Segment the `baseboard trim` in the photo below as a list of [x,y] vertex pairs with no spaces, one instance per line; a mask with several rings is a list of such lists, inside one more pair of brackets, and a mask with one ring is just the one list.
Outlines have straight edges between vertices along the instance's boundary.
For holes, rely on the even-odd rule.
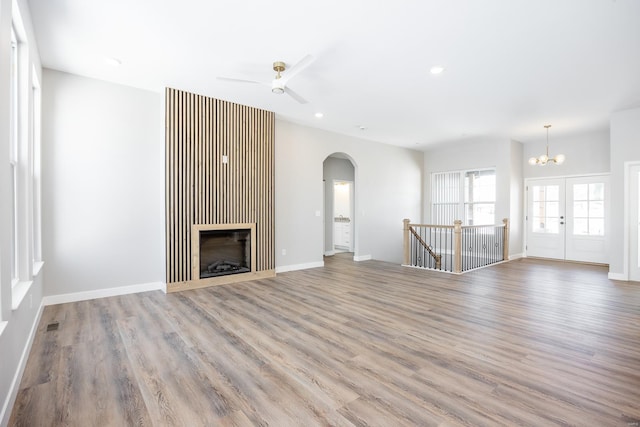
[[327,256],[334,256],[336,252],[334,251],[336,250],[331,250],[329,251],[325,251],[324,255]]
[[513,254],[509,255],[509,259],[507,260],[514,260],[518,259],[523,258],[525,257],[524,253],[516,253],[518,254]]
[[9,421],[10,416],[17,397],[19,387],[26,365],[35,336],[41,317],[44,307],[44,303],[41,303],[31,329],[20,359],[19,364],[9,389],[9,392],[2,408],[2,412],[0,414],[0,425],[7,426]]
[[281,273],[300,270],[315,268],[324,267],[324,261],[318,261],[320,262],[307,263],[291,265],[283,266],[276,267],[276,273]]
[[370,254],[368,255],[355,256],[354,255],[353,260],[357,262],[364,261],[372,260],[372,256]]
[[162,282],[153,282],[141,284],[133,285],[111,288],[73,293],[48,296],[43,297],[43,305],[47,306],[51,305],[74,302],[109,297],[137,293],[158,290],[166,291],[166,284]]
[[629,280],[626,274],[622,273],[613,273],[609,272],[608,275],[608,279],[613,280],[623,281],[627,281]]

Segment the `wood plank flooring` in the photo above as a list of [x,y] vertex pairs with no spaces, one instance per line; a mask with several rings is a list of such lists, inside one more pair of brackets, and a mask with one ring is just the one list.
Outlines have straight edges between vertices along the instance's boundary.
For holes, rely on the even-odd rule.
[[[527,425],[640,426],[640,283],[613,282],[603,267],[523,259],[458,276],[403,267],[376,261],[353,263],[344,254],[326,258],[324,268],[279,274],[276,278],[165,295],[160,291],[45,307],[10,421],[11,426],[474,426]],[[58,320],[59,330],[46,332],[47,324]]]

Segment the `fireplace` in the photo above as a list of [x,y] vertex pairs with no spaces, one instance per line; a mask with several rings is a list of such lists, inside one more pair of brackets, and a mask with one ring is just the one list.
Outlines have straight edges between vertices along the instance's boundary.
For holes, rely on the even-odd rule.
[[192,280],[206,280],[231,275],[255,272],[255,223],[243,223],[241,224],[204,224],[194,225],[192,229]]

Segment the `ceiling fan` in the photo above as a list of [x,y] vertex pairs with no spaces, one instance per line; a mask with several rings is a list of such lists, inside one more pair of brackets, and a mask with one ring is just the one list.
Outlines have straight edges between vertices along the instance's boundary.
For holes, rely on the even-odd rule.
[[314,57],[311,55],[307,55],[287,70],[286,65],[283,61],[277,61],[273,63],[273,70],[276,71],[276,76],[270,83],[261,81],[222,77],[217,77],[218,80],[233,82],[261,84],[271,87],[271,91],[276,94],[281,94],[285,93],[301,104],[306,104],[308,101],[287,86],[287,84],[291,79],[314,61]]

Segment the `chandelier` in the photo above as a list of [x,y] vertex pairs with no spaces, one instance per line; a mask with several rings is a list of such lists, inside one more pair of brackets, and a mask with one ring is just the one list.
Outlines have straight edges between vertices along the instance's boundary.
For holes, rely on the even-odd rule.
[[560,165],[565,161],[565,155],[559,154],[553,157],[549,157],[549,140],[548,136],[550,125],[545,125],[544,127],[547,131],[547,136],[546,153],[537,157],[531,157],[527,162],[531,165],[539,165],[544,166],[548,163],[552,163]]

